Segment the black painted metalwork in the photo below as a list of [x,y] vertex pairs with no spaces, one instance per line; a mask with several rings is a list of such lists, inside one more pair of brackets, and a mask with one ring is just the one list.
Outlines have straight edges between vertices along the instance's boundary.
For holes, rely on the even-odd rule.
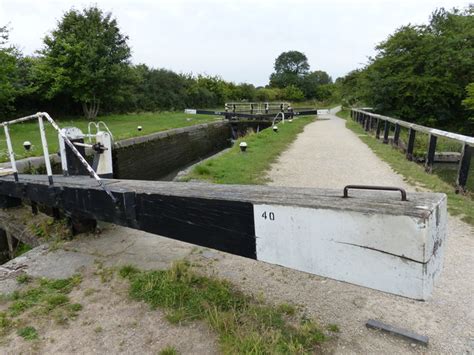
[[348,193],[349,189],[367,190],[386,191],[399,191],[401,194],[401,200],[403,201],[407,201],[407,195],[405,190],[401,188],[388,186],[382,186],[362,185],[348,185],[344,187],[343,194],[343,198],[349,198]]

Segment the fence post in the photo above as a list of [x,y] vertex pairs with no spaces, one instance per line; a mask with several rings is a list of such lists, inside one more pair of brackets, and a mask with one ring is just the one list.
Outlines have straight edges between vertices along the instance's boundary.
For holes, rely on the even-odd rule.
[[51,165],[49,155],[49,153],[45,129],[42,116],[38,116],[38,121],[39,125],[40,135],[42,143],[44,159],[45,162],[46,172],[48,176],[49,185],[53,185],[53,177]]
[[409,134],[406,152],[406,158],[411,161],[412,159],[413,161],[413,153],[415,142],[416,131],[412,128],[409,129]]
[[468,144],[464,143],[463,147],[458,171],[458,175],[456,183],[457,187],[456,191],[459,192],[459,191],[464,192],[466,191],[466,187],[471,159],[474,151],[474,147],[468,145]]
[[4,125],[4,130],[7,144],[8,154],[10,159],[11,167],[13,172],[14,178],[15,181],[18,182],[18,172],[17,170],[15,157],[11,140],[9,132],[9,128],[8,125]]
[[365,125],[365,131],[369,131],[372,118],[371,116],[367,116],[366,118]]
[[425,171],[431,173],[433,169],[433,165],[435,157],[435,153],[437,140],[437,137],[431,134],[430,133],[429,140],[429,144],[427,157],[425,165]]
[[380,139],[381,123],[381,122],[380,118],[377,118],[376,129],[376,133],[375,135],[376,139]]
[[389,138],[388,140],[389,135],[390,125],[389,121],[385,121],[384,128],[384,135],[383,142],[384,144],[388,144]]
[[393,144],[398,147],[399,143],[400,130],[400,126],[397,122],[397,124],[395,124],[395,128],[394,135]]

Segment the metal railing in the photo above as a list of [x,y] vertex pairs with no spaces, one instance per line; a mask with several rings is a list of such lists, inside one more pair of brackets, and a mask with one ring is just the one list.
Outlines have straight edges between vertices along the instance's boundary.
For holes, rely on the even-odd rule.
[[[4,128],[9,158],[13,175],[16,182],[19,182],[18,172],[9,127],[14,124],[37,119],[38,121],[42,145],[45,165],[50,187],[54,184],[53,177],[44,123],[43,119],[46,119],[57,132],[74,154],[84,166],[91,176],[96,180],[98,184],[115,203],[116,199],[101,179],[85,159],[70,140],[51,117],[47,112],[38,112],[36,114],[0,123]],[[67,165],[62,169],[67,168]]]
[[464,192],[466,188],[471,160],[474,150],[474,137],[467,136],[437,129],[419,125],[390,117],[377,114],[363,110],[353,108],[351,111],[351,118],[362,125],[365,131],[375,130],[375,137],[379,139],[383,129],[383,144],[389,144],[389,135],[392,128],[394,129],[393,144],[398,146],[400,141],[400,132],[402,127],[408,128],[408,138],[405,152],[407,160],[413,160],[413,153],[415,145],[416,132],[423,133],[429,135],[425,166],[425,170],[431,174],[435,157],[437,141],[438,137],[450,139],[457,142],[462,145],[462,150],[458,170],[456,182],[456,191],[460,191]]

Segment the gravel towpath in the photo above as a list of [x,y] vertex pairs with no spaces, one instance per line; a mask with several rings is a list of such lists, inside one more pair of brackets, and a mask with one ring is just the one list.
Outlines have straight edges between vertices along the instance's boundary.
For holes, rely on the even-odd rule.
[[[472,266],[474,261],[474,232],[472,227],[456,218],[449,215],[448,222],[448,242],[444,263],[444,269],[438,281],[431,299],[425,302],[415,301],[331,280],[327,280],[313,291],[311,309],[324,321],[332,321],[342,326],[340,341],[336,353],[397,353],[416,352],[470,354],[474,354],[474,274]],[[281,186],[340,188],[348,184],[394,185],[414,191],[415,187],[409,185],[384,162],[379,159],[353,132],[345,128],[345,121],[332,114],[321,116],[326,119],[309,124],[287,151],[282,154],[269,173],[270,185]],[[418,346],[366,329],[364,325],[368,318],[375,318],[397,326],[407,328],[430,337],[428,349]],[[300,290],[299,297],[305,292],[309,292],[309,286],[305,285],[306,291]],[[293,287],[297,287],[293,280],[289,280]]]
[[274,164],[269,174],[272,181],[271,185],[307,187],[334,188],[342,188],[346,185],[353,184],[378,185],[391,185],[410,189],[401,176],[394,173],[392,169],[375,155],[370,148],[366,145],[351,131],[345,128],[345,121],[334,114],[319,116],[323,119],[306,126],[304,132],[298,136],[297,140],[279,158],[277,164]]

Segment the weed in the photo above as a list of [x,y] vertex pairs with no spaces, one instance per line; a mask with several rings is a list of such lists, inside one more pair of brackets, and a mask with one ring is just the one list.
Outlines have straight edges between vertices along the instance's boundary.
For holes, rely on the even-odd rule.
[[7,313],[3,312],[0,312],[0,335],[5,335],[10,329],[12,325],[12,321],[8,318]]
[[287,303],[283,303],[278,306],[279,311],[287,315],[294,315],[296,312],[296,307],[293,305]]
[[16,279],[16,281],[20,284],[25,284],[31,281],[31,278],[26,274],[21,274],[23,275],[19,275]]
[[337,333],[340,332],[339,326],[336,324],[328,324],[327,328],[329,331]]
[[87,297],[91,296],[92,295],[97,292],[98,292],[97,290],[92,288],[89,288],[84,291],[84,296]]
[[38,335],[37,331],[34,327],[30,326],[29,326],[22,328],[17,331],[17,334],[25,339],[30,341],[33,340],[38,339]]
[[68,304],[69,300],[67,295],[74,287],[80,283],[82,279],[79,275],[66,279],[53,280],[47,279],[41,279],[33,286],[23,291],[17,291],[13,293],[11,297],[12,301],[8,308],[8,311],[11,317],[17,316],[29,309],[34,309],[35,314],[40,315],[47,314],[58,308],[62,309],[64,305]]
[[94,328],[94,332],[96,333],[100,333],[103,332],[103,328],[100,326],[98,326]]
[[35,219],[29,224],[30,230],[40,239],[48,241],[50,245],[50,249],[54,250],[59,248],[63,241],[71,236],[71,232],[66,219],[58,220],[53,219],[55,218],[46,218],[41,220]]
[[178,352],[175,348],[171,346],[168,346],[161,350],[160,350],[158,354],[161,355],[177,355],[178,353]]
[[31,250],[32,248],[30,245],[20,242],[14,251],[13,256],[13,258],[15,258]]
[[101,261],[94,261],[97,266],[97,271],[94,272],[94,274],[99,276],[101,280],[102,283],[107,283],[111,281],[113,279],[114,275],[114,269],[112,268],[106,268]]
[[181,323],[196,320],[205,320],[218,334],[221,347],[224,353],[278,353],[309,352],[313,351],[317,345],[325,340],[325,336],[315,323],[305,319],[301,319],[296,316],[296,308],[288,304],[277,306],[270,306],[259,300],[245,295],[233,287],[229,282],[198,275],[192,271],[189,262],[175,262],[170,270],[128,273],[126,269],[122,273],[130,280],[130,295],[133,299],[145,301],[153,308],[162,307],[166,310],[168,320],[173,323]]
[[134,274],[139,272],[139,270],[133,266],[131,265],[125,265],[127,266],[123,266],[119,271],[119,275],[124,278],[126,278]]

